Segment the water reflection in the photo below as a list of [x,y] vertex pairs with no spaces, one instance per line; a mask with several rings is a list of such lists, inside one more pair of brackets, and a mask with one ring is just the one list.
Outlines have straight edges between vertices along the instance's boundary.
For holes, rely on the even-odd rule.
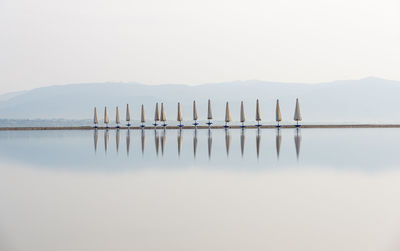
[[241,131],[240,140],[241,152],[241,156],[243,157],[245,145],[245,131],[243,128]]
[[94,149],[95,153],[97,152],[98,144],[98,131],[96,128],[94,131]]
[[183,140],[182,135],[182,131],[180,128],[178,133],[177,140],[177,145],[178,151],[178,155],[179,157],[181,153],[182,143],[182,138]]
[[126,136],[126,148],[127,154],[129,157],[130,147],[130,131],[128,128]]
[[276,150],[277,158],[279,159],[280,152],[281,146],[282,137],[280,133],[280,129],[277,129],[276,140]]
[[294,139],[296,151],[297,160],[299,157],[300,153],[300,149],[302,138],[301,134],[298,132],[300,131],[297,127],[296,132],[294,136]]
[[260,149],[261,141],[261,137],[260,130],[258,127],[256,137],[256,146],[257,160],[259,157]]
[[229,129],[225,129],[225,137],[226,153],[228,157],[229,155],[231,140],[231,135]]
[[193,152],[194,158],[196,158],[197,148],[198,141],[197,134],[197,127],[194,131],[193,136]]
[[161,150],[163,156],[164,154],[165,147],[166,141],[166,131],[165,128],[162,132],[161,139]]
[[141,132],[141,145],[142,155],[144,154],[145,146],[145,142],[146,144],[145,139],[145,130],[142,129]]
[[117,129],[116,134],[116,148],[117,154],[119,152],[120,138],[120,131],[121,130]]
[[208,155],[209,159],[211,159],[212,147],[212,133],[210,129],[208,131]]
[[160,137],[157,130],[155,129],[154,128],[154,132],[155,148],[156,153],[157,157],[159,153]]
[[108,150],[109,136],[109,132],[110,131],[106,130],[104,132],[104,140],[105,152],[106,154]]

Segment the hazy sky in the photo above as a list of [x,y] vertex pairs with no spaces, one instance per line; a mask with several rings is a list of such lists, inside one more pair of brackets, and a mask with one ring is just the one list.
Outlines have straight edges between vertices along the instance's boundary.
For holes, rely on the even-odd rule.
[[400,0],[248,0],[244,1],[230,0],[225,1],[215,0],[192,1],[188,0],[148,0],[144,1],[122,0],[105,1],[97,0],[68,0],[63,1],[47,0],[0,0],[0,93],[51,85],[82,82],[135,81],[151,84],[172,83],[201,84],[201,83],[251,79],[298,82],[316,82],[343,79],[355,79],[371,75],[400,81]]

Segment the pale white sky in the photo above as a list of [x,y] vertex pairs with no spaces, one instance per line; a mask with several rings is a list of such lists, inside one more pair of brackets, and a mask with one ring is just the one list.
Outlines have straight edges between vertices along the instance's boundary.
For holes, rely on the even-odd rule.
[[134,81],[151,84],[174,83],[197,84],[212,82],[255,79],[262,80],[300,82],[317,82],[341,79],[354,79],[371,76],[400,80],[400,1],[396,0],[228,0],[203,0],[199,1],[185,0],[148,0],[144,1],[126,0],[64,0],[0,0],[0,93],[52,85],[83,82]]

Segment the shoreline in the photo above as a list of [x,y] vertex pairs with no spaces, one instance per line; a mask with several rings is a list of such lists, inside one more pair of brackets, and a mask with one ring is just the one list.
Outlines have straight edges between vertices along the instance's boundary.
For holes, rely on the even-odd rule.
[[[305,124],[297,128],[301,128],[330,129],[349,128],[400,128],[400,124],[341,124],[309,125]],[[62,126],[58,127],[0,127],[0,131],[26,131],[49,130],[92,130],[96,129],[92,126]],[[176,126],[166,126],[165,128],[166,130],[177,129],[195,129],[195,126],[192,125],[188,126],[184,126],[180,127]],[[138,126],[131,126],[129,129],[134,130],[155,130],[154,126],[147,126],[143,128]],[[103,126],[99,126],[96,130],[115,130],[119,128],[115,126],[107,128]],[[263,125],[258,127],[264,129],[275,129],[278,128],[274,125]],[[296,125],[281,125],[280,128],[283,129],[296,128]],[[225,127],[221,125],[217,126],[211,126],[210,129],[225,129]],[[231,129],[240,129],[243,128],[239,125],[233,125],[228,128]],[[248,125],[244,128],[249,129],[254,129],[258,128],[256,125]],[[209,126],[197,126],[197,129],[209,129]],[[119,129],[123,130],[128,129],[127,126],[121,126]],[[165,129],[161,126],[157,126],[156,129]]]

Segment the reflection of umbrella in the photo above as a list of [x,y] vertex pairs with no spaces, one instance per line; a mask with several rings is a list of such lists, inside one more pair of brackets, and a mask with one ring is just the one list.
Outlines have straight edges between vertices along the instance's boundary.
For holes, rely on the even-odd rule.
[[107,130],[105,130],[104,135],[105,152],[107,152],[108,148],[109,136],[109,131]]
[[145,146],[145,130],[142,130],[141,133],[141,146],[142,154],[144,154]]
[[127,155],[129,155],[130,149],[130,131],[128,128],[126,138],[126,145]]
[[209,120],[207,124],[210,126],[212,123],[211,121],[213,118],[211,104],[210,98],[208,101],[208,110],[207,119]]
[[212,137],[211,130],[209,130],[208,133],[208,153],[209,159],[211,158],[212,146]]
[[282,136],[280,134],[279,128],[276,135],[276,150],[277,156],[279,159],[280,151]]
[[166,138],[166,132],[167,131],[163,130],[161,138],[161,146],[162,156],[164,153]]
[[231,136],[229,130],[225,130],[225,138],[226,148],[227,156],[229,156],[230,144],[231,140]]
[[180,129],[177,137],[177,139],[178,155],[180,156],[182,145],[182,132]]
[[299,158],[300,150],[300,149],[302,138],[301,134],[299,134],[299,130],[297,129],[296,128],[296,133],[294,137],[295,144],[296,150],[297,159]]
[[160,138],[157,131],[155,130],[154,129],[155,144],[156,155],[158,155],[159,152]]
[[195,129],[193,137],[193,149],[194,157],[196,157],[197,149],[198,140],[197,135],[197,129]]
[[98,131],[96,128],[94,131],[94,147],[95,153],[97,151],[98,143]]
[[256,103],[256,116],[257,126],[260,126],[261,116],[259,101],[257,98]]
[[298,99],[296,99],[296,105],[295,109],[294,120],[297,122],[296,127],[300,126],[298,124],[298,122],[302,120],[302,116],[300,111],[300,107]]
[[241,154],[243,158],[245,143],[245,131],[243,130],[242,129],[240,138],[241,148]]
[[260,151],[260,147],[261,139],[260,131],[258,128],[256,138],[256,145],[257,159],[259,156]]
[[117,153],[119,151],[120,139],[120,131],[119,128],[116,132],[116,147]]
[[94,122],[93,120],[95,127],[96,129],[98,124],[99,123],[98,118],[98,116],[97,109],[95,106],[94,111]]

